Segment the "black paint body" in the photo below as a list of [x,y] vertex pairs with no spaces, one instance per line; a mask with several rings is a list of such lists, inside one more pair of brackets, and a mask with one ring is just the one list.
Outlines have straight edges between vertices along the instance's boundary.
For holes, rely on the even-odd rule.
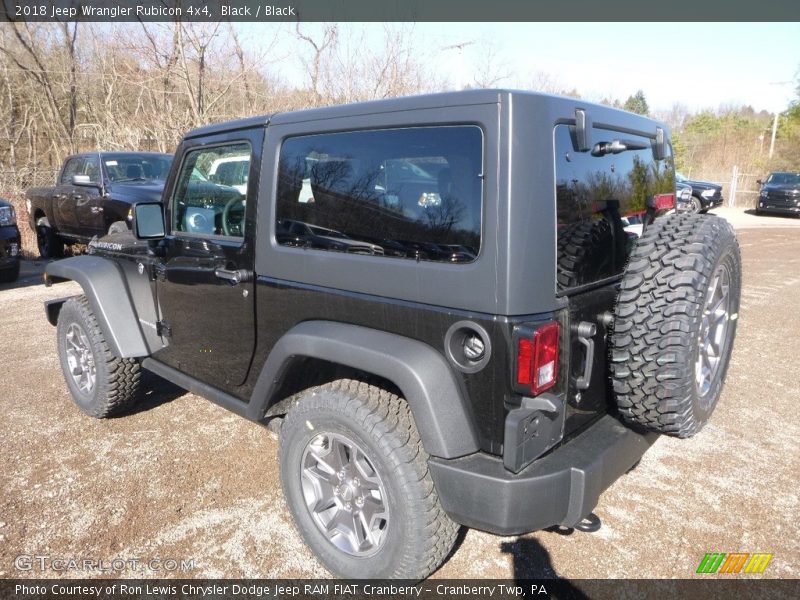
[[[515,331],[555,320],[561,324],[561,350],[557,384],[549,391],[564,417],[560,437],[566,440],[610,411],[606,363],[608,326],[602,319],[613,307],[619,273],[563,294],[556,287],[556,175],[554,167],[554,127],[573,124],[575,111],[585,105],[576,100],[504,91],[480,91],[410,98],[290,113],[207,127],[186,135],[163,191],[168,235],[159,243],[119,253],[95,246],[93,253],[130,261],[125,271],[130,288],[141,288],[146,277],[157,309],[157,324],[139,322],[155,360],[195,379],[242,406],[265,401],[253,395],[272,349],[295,325],[308,321],[324,321],[365,327],[421,342],[446,356],[445,335],[455,322],[470,321],[489,333],[490,359],[477,372],[466,372],[448,358],[483,452],[502,455],[506,417],[525,402],[526,394],[515,383]],[[352,254],[296,244],[285,245],[276,237],[278,170],[282,143],[290,137],[367,128],[378,129],[464,125],[480,127],[482,146],[480,251],[472,261],[459,263],[418,260],[405,256]],[[244,141],[252,148],[243,238],[211,236],[171,230],[174,193],[183,156],[192,149]],[[648,119],[606,107],[592,106],[594,126],[655,139],[655,124]],[[585,370],[582,346],[577,342],[574,326],[582,320],[598,324],[590,386],[579,394],[575,382]],[[246,279],[234,285],[219,276],[220,270],[246,273]],[[144,274],[137,273],[132,263],[144,264]]]

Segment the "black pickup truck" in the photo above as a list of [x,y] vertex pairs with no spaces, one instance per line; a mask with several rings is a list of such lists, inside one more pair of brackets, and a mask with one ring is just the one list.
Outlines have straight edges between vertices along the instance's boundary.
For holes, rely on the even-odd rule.
[[54,186],[31,188],[26,193],[30,228],[36,232],[39,253],[44,258],[57,258],[61,256],[65,244],[88,242],[93,237],[129,230],[129,210],[135,202],[160,200],[166,177],[172,162],[172,155],[146,152],[95,152],[71,156],[66,159]]

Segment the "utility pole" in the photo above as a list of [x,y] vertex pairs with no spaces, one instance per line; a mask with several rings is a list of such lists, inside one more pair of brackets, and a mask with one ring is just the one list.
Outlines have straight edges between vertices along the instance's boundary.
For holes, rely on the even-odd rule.
[[[773,156],[775,142],[776,138],[777,128],[780,111],[776,110],[773,122],[771,140],[769,151],[769,158],[771,159]],[[790,85],[795,85],[795,81],[779,81],[777,82],[769,82],[769,85],[785,86]]]
[[769,158],[771,159],[773,156],[777,130],[779,114],[780,113],[776,112],[774,117],[772,129],[771,140],[769,151]]

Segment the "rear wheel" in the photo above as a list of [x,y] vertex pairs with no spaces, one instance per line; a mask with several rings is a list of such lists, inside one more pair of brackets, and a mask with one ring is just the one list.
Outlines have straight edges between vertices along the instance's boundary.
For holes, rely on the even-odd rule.
[[728,221],[712,216],[680,214],[658,219],[650,225],[636,244],[621,284],[611,342],[611,369],[613,386],[620,413],[627,422],[679,437],[689,437],[698,432],[709,419],[719,399],[730,358],[736,331],[741,289],[741,257],[735,235]]
[[281,478],[286,499],[299,531],[307,544],[332,573],[347,578],[372,579],[396,578],[419,579],[426,577],[442,563],[454,544],[459,526],[443,512],[427,467],[428,456],[422,446],[410,409],[404,400],[382,389],[354,380],[341,380],[305,391],[282,425],[280,446]]
[[93,417],[102,418],[122,413],[136,401],[141,374],[138,360],[117,357],[111,351],[99,327],[87,300],[83,295],[67,300],[59,313],[57,329],[59,355],[63,373],[73,399],[81,410]]

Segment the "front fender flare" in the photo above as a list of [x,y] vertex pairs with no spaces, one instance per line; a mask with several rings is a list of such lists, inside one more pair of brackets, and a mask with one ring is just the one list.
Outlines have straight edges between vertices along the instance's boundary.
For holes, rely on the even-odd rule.
[[[93,311],[107,343],[115,355],[124,358],[130,358],[147,356],[149,352],[137,318],[123,274],[119,266],[111,260],[94,256],[76,256],[49,263],[45,270],[46,277],[51,281],[64,280],[73,280],[79,283]],[[48,319],[53,311],[48,309]]]
[[464,399],[455,376],[442,354],[424,343],[394,334],[358,326],[326,321],[308,321],[296,325],[281,338],[272,350],[258,378],[250,403],[248,416],[256,421],[262,418],[292,358],[300,356],[320,359],[365,371],[393,382],[401,391],[411,409],[425,449],[430,455],[445,458],[455,458],[476,452],[479,447],[469,408]]

